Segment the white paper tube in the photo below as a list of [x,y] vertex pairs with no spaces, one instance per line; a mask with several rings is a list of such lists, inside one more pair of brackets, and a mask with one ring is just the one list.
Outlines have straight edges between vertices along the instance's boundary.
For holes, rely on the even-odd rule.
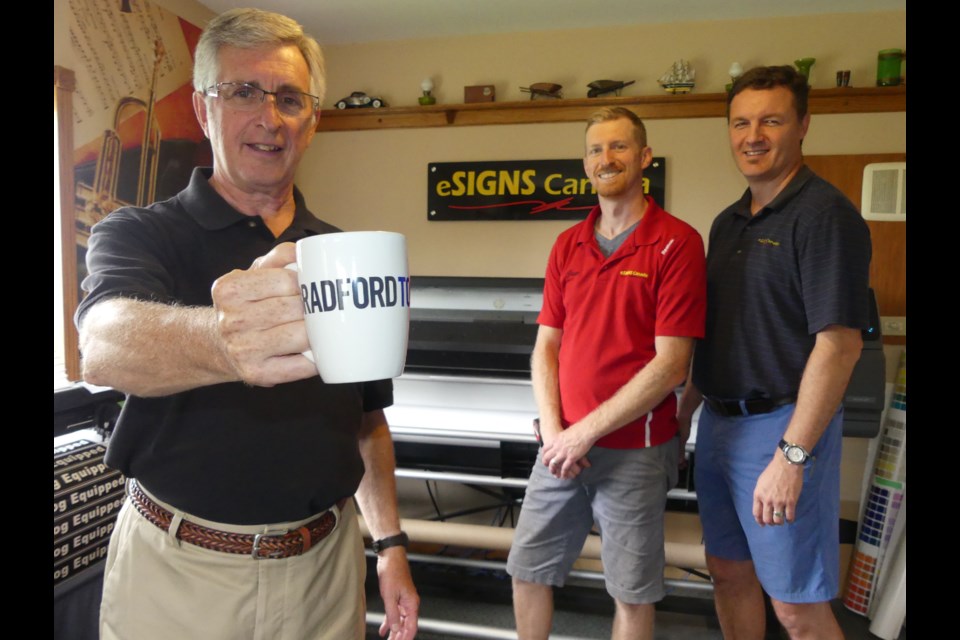
[[[401,519],[401,526],[412,541],[418,542],[507,551],[511,546],[514,532],[513,528],[410,519]],[[699,523],[696,517],[675,517],[669,513],[665,523],[665,535],[667,540],[665,544],[666,561],[668,565],[686,568],[702,569],[706,568],[704,548],[700,542]],[[598,536],[589,536],[581,552],[581,558],[600,559],[600,540]],[[363,535],[369,539],[370,534],[361,516],[360,525]]]
[[874,616],[869,628],[871,633],[885,640],[895,640],[899,635],[906,615],[906,536],[905,531],[900,539],[882,589],[878,595],[879,600],[874,611]]

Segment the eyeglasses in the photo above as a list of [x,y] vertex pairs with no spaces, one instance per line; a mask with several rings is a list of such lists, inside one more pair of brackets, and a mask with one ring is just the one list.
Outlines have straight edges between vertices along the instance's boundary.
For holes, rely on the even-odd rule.
[[232,108],[244,111],[253,111],[259,109],[267,95],[274,95],[277,108],[281,114],[292,117],[301,117],[306,115],[311,109],[315,111],[320,109],[320,99],[316,96],[292,90],[270,91],[245,83],[229,82],[221,82],[205,89],[204,94],[211,97],[220,97]]

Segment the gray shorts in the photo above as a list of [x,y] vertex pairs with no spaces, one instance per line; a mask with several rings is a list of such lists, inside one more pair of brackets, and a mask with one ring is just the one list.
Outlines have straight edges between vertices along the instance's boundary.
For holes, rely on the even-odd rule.
[[562,587],[595,521],[601,535],[601,555],[607,591],[614,598],[627,604],[647,604],[663,599],[664,535],[664,513],[667,491],[676,484],[678,471],[678,442],[675,438],[657,447],[623,450],[594,447],[587,456],[592,465],[573,480],[560,480],[551,475],[539,457],[531,474],[507,563],[507,574],[522,581]]

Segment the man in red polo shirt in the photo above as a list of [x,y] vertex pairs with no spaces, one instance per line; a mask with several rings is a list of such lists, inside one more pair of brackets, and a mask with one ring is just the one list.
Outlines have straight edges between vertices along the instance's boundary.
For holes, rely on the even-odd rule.
[[547,268],[539,331],[532,361],[533,384],[539,410],[543,448],[531,475],[506,569],[513,578],[515,615],[521,640],[548,638],[553,613],[552,586],[562,586],[594,522],[600,531],[606,587],[617,604],[612,637],[639,640],[653,638],[654,603],[663,598],[663,515],[667,490],[676,483],[678,456],[689,433],[678,433],[675,388],[687,377],[694,339],[702,337],[705,318],[705,267],[703,241],[695,229],[662,210],[643,189],[643,171],[653,161],[643,122],[627,108],[605,108],[592,115],[587,122],[584,168],[600,199],[586,220],[561,234],[554,245]]

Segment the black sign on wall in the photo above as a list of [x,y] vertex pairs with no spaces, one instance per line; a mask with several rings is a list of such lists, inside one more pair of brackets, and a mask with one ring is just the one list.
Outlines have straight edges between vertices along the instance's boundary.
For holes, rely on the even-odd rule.
[[[428,221],[470,220],[581,220],[597,203],[597,196],[584,171],[582,159],[570,160],[546,160],[428,163]],[[644,172],[644,190],[663,207],[665,191],[665,158],[655,157],[652,164]]]

